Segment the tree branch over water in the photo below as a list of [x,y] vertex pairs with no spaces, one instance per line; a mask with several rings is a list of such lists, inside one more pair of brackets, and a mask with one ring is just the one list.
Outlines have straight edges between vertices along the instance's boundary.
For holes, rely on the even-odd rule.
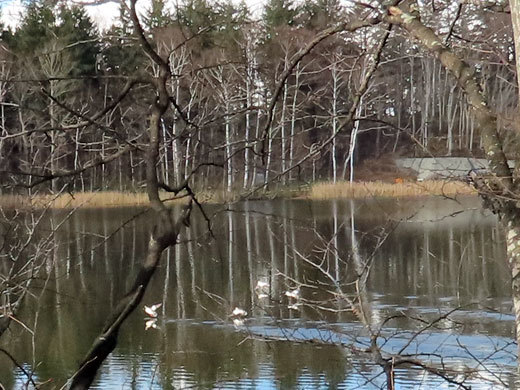
[[164,250],[176,244],[178,235],[183,226],[188,226],[192,207],[191,201],[185,206],[179,216],[175,216],[173,212],[167,208],[159,198],[159,184],[157,176],[157,165],[159,158],[161,120],[168,107],[170,101],[166,86],[167,81],[170,74],[168,63],[163,60],[146,39],[135,9],[136,0],[132,0],[130,11],[135,31],[140,40],[142,48],[151,58],[160,71],[154,82],[157,96],[151,110],[148,129],[149,141],[147,157],[146,180],[147,191],[150,204],[157,216],[157,221],[150,236],[146,257],[131,289],[119,302],[114,309],[102,332],[98,337],[82,362],[79,369],[71,379],[70,389],[85,389],[90,386],[103,362],[116,346],[119,329],[126,319],[138,306],[142,299],[150,281],[157,268]]

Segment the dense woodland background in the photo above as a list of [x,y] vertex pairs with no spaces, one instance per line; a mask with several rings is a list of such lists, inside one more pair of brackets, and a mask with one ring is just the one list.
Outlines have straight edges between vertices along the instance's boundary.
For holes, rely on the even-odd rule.
[[[141,22],[160,55],[169,59],[172,75],[168,86],[176,109],[163,116],[160,174],[167,185],[179,184],[194,171],[201,173],[193,176],[195,188],[219,187],[234,190],[261,183],[281,184],[356,178],[356,166],[389,154],[405,156],[482,156],[481,136],[462,91],[441,64],[399,29],[392,30],[382,52],[377,69],[355,113],[355,122],[344,121],[369,64],[374,61],[374,51],[385,31],[384,26],[361,29],[353,33],[339,33],[323,41],[299,62],[286,81],[274,106],[274,119],[268,123],[269,109],[281,78],[296,56],[317,33],[336,22],[357,18],[366,5],[332,0],[308,0],[296,3],[286,0],[269,0],[260,15],[253,15],[245,3],[237,4],[227,1],[190,0],[172,9],[162,0],[153,0]],[[40,177],[63,176],[37,188],[56,191],[67,185],[68,190],[137,189],[144,185],[144,146],[148,141],[146,116],[156,95],[148,80],[157,73],[135,38],[128,10],[122,2],[119,18],[110,30],[99,32],[82,7],[63,2],[38,0],[28,4],[19,28],[3,31],[1,46],[0,179],[5,193],[36,185]],[[481,87],[498,116],[499,131],[506,141],[515,133],[517,95],[511,17],[498,3],[475,5],[471,2],[433,1],[419,6],[422,22],[438,31],[450,48],[476,68]],[[506,142],[506,151],[515,149],[514,141]]]

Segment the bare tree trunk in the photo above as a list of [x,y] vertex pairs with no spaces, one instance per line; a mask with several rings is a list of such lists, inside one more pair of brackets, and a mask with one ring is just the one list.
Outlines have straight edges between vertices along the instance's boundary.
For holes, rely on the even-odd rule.
[[[176,102],[179,102],[180,92],[180,83],[179,76],[182,72],[187,62],[187,56],[185,46],[176,51],[172,51],[169,57],[170,67],[170,71],[174,76],[175,78],[171,88]],[[175,185],[179,185],[183,179],[181,176],[182,154],[179,138],[178,117],[174,112],[172,130],[172,139],[171,143],[172,151],[172,161],[174,172],[174,178]],[[177,52],[180,55],[176,56]]]
[[[75,133],[75,143],[74,162],[74,168],[76,171],[79,167],[79,146],[80,132],[79,128],[78,128]],[[84,176],[81,173],[80,177]],[[76,190],[76,188],[73,189]]]
[[429,117],[429,110],[430,106],[428,98],[431,98],[432,91],[431,88],[431,80],[430,75],[431,69],[430,65],[432,60],[429,58],[423,58],[422,65],[423,73],[425,84],[423,87],[425,89],[423,94],[422,99],[423,108],[421,114],[421,142],[424,147],[427,147],[428,143]]
[[[51,174],[54,175],[56,171],[57,167],[56,156],[56,144],[57,140],[55,128],[56,128],[55,115],[55,103],[51,100],[49,103],[49,107],[50,125],[51,129],[50,134],[50,143],[51,141],[50,150],[50,158]],[[51,180],[51,191],[56,194],[57,188],[57,184],[56,180]],[[50,93],[53,97],[55,93],[55,87],[54,89],[55,81],[51,79],[50,84]]]
[[[508,223],[507,240],[507,254],[512,273],[512,285],[514,308],[516,319],[516,334],[518,350],[518,357],[520,360],[520,220],[516,219]],[[517,82],[520,86],[520,0],[510,0],[511,14],[514,35]],[[515,167],[514,174],[516,180],[520,179],[520,164],[517,162]]]
[[[290,138],[289,143],[289,161],[288,166],[291,167],[293,166],[294,158],[294,153],[295,149],[294,145],[295,141],[295,128],[297,116],[297,103],[298,95],[300,87],[300,75],[302,71],[300,68],[300,63],[298,63],[295,72],[295,85],[293,99],[292,103],[291,118]],[[293,180],[292,179],[293,172],[292,169],[289,173],[289,181]]]
[[[6,82],[1,81],[0,84],[0,94],[1,114],[1,118],[0,141],[0,158],[2,157],[1,154],[3,150],[3,146],[4,140],[3,136],[7,135],[7,130],[5,126],[5,96],[7,92]],[[2,65],[1,72],[2,78],[8,78],[5,70],[5,61],[2,61]]]
[[254,55],[252,47],[253,43],[252,38],[249,34],[246,38],[246,62],[245,66],[246,88],[246,103],[245,126],[245,138],[244,165],[243,188],[245,189],[249,187],[250,163],[250,143],[251,121],[251,109],[253,104],[252,97],[254,90],[254,59]]
[[[349,147],[349,153],[344,163],[343,172],[343,177],[346,178],[346,174],[347,166],[351,165],[350,166],[349,178],[349,182],[352,183],[354,179],[354,160],[355,156],[354,156],[356,145],[357,136],[359,129],[359,120],[354,121],[354,126],[351,133]],[[359,117],[361,114],[363,102],[363,98],[361,96],[358,106],[356,110],[356,117]]]
[[[332,135],[336,134],[337,130],[337,113],[338,91],[339,86],[338,83],[339,74],[337,67],[338,58],[336,56],[332,64],[332,68],[331,72],[333,86],[332,84]],[[335,136],[332,142],[331,153],[332,170],[333,182],[336,183],[337,181],[337,167],[336,144],[336,138]]]
[[251,92],[252,94],[250,82],[246,80],[246,104],[245,125],[245,137],[244,142],[245,146],[244,157],[244,165],[243,188],[246,189],[249,184],[249,176],[250,152],[250,139],[251,115],[250,108],[252,105]]
[[514,35],[513,33],[515,48],[515,55],[517,75],[517,81],[520,86],[520,0],[509,0],[511,11],[511,17],[513,29]]
[[[268,130],[268,137],[267,154],[267,158],[265,167],[264,180],[264,184],[267,184],[269,180],[269,175],[271,168],[272,155],[273,133],[273,125],[271,124]],[[273,109],[273,112],[276,108],[276,104]]]
[[416,119],[415,110],[416,112],[415,105],[415,85],[414,70],[415,66],[414,59],[413,55],[411,56],[410,57],[410,110],[411,114],[412,132],[412,136],[415,137],[416,133]]
[[[257,162],[259,158],[258,155],[255,154],[253,158],[253,165],[252,170],[253,168],[252,177],[252,186],[256,185],[257,181],[257,175],[258,171],[257,166],[258,166]],[[255,129],[255,139],[257,140],[259,139],[260,131],[260,126],[261,110],[259,109],[258,108],[257,113]]]
[[136,34],[143,49],[146,53],[159,68],[159,73],[154,82],[156,97],[151,109],[148,131],[149,137],[148,150],[146,158],[146,178],[147,192],[151,207],[156,214],[156,224],[150,236],[146,257],[131,289],[119,302],[113,310],[101,334],[97,337],[88,353],[80,364],[78,370],[71,379],[70,389],[86,389],[90,386],[103,362],[116,346],[120,327],[128,317],[137,307],[141,301],[148,285],[157,268],[162,254],[165,249],[176,244],[178,234],[183,225],[187,225],[191,211],[191,202],[177,218],[161,201],[159,197],[159,189],[160,185],[157,176],[157,164],[159,160],[161,120],[170,103],[166,84],[170,75],[169,64],[157,54],[145,37],[144,32],[139,22],[135,7],[136,0],[132,0],[130,11]]
[[[285,129],[286,131],[285,121],[288,92],[288,87],[287,82],[284,86],[284,89],[282,101],[282,107],[280,123],[281,135],[281,171],[285,173],[286,167],[286,136]],[[282,175],[282,184],[286,184],[286,175]]]
[[454,95],[456,86],[455,85],[450,89],[449,93],[446,118],[448,122],[447,133],[447,152],[448,156],[451,156],[453,152],[453,130],[456,112],[456,106],[454,106]]
[[225,149],[226,153],[226,174],[227,180],[226,189],[229,193],[232,189],[233,183],[233,173],[232,156],[233,152],[232,141],[232,127],[230,119],[230,110],[229,97],[225,92],[225,100],[226,102],[225,107],[226,111],[225,118],[225,139],[226,145]]

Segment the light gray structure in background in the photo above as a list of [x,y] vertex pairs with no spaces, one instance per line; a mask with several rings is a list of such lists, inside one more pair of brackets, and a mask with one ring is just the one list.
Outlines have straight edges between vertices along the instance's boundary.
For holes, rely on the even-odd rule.
[[[488,170],[488,161],[485,159],[481,159],[462,157],[439,157],[437,158],[399,158],[395,160],[398,167],[404,169],[410,169],[416,171],[418,175],[416,180],[420,181],[437,178],[460,178],[466,176],[470,170],[477,169],[477,170],[481,169]],[[511,160],[508,164],[514,165]]]

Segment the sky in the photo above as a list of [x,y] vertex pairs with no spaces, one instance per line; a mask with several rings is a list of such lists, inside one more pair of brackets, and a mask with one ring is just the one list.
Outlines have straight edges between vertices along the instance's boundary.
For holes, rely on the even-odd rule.
[[[101,31],[108,29],[119,14],[119,0],[111,1],[101,0],[103,3],[85,7],[89,15]],[[21,19],[20,15],[22,14],[24,8],[22,4],[22,0],[0,0],[1,18],[2,22],[8,27],[15,28]],[[253,13],[261,11],[263,0],[246,0],[247,3]],[[148,0],[138,0],[137,5],[138,13],[142,12],[148,8],[150,1]],[[88,0],[84,2],[89,2],[92,0]]]
[[[119,13],[119,1],[109,1],[98,5],[90,6],[86,6],[86,9],[89,15],[96,24],[101,30],[107,29],[112,23]],[[1,16],[2,23],[7,26],[13,28],[20,22],[22,13],[24,8],[22,4],[22,0],[0,0]],[[141,5],[141,8],[146,8],[145,4],[149,1],[138,1],[137,5]]]

